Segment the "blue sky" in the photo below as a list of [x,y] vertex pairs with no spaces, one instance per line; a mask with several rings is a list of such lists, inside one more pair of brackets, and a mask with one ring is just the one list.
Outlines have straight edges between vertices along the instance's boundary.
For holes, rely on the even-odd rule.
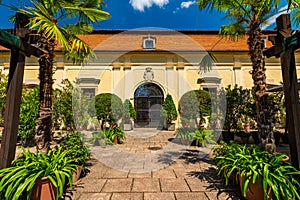
[[[196,5],[194,4],[195,0],[106,0],[106,4],[105,10],[111,13],[111,18],[105,21],[101,21],[99,25],[95,25],[95,29],[119,29],[123,30],[150,27],[155,27],[176,30],[218,30],[222,24],[228,23],[223,19],[224,15],[223,13],[203,11],[200,12]],[[1,21],[0,28],[13,28],[13,24],[7,20],[13,13],[6,7],[0,5],[0,10],[1,14],[0,19]],[[28,2],[28,0],[1,0],[3,4],[23,5],[19,2]]]

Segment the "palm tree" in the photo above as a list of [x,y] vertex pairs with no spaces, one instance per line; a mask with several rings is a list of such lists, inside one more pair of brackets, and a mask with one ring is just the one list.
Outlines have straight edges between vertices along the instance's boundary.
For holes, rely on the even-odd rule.
[[[273,151],[275,150],[274,139],[272,132],[273,127],[270,118],[268,110],[268,95],[266,91],[266,85],[265,62],[263,54],[264,42],[262,37],[263,35],[261,28],[263,24],[267,23],[269,18],[282,12],[286,12],[287,9],[280,10],[281,0],[213,0],[197,0],[197,4],[200,10],[207,9],[211,11],[215,9],[222,12],[226,13],[226,18],[230,19],[230,24],[223,25],[220,29],[219,34],[232,40],[236,40],[241,36],[248,35],[248,41],[249,53],[252,64],[252,69],[251,73],[254,85],[256,100],[256,109],[258,128],[262,145],[266,150]],[[294,17],[295,16],[299,15],[299,2],[295,0],[291,0],[285,3],[290,4],[288,9],[293,10]]]
[[[93,54],[91,48],[83,41],[76,36],[79,34],[85,34],[89,33],[93,30],[92,23],[107,19],[110,14],[102,10],[103,0],[30,0],[32,7],[25,6],[23,9],[15,8],[18,12],[24,13],[30,17],[30,28],[35,29],[37,32],[38,38],[37,45],[46,53],[39,58],[40,72],[39,70],[40,88],[40,104],[38,118],[37,134],[36,138],[37,144],[37,149],[48,150],[50,145],[52,130],[52,108],[53,64],[55,55],[54,50],[57,45],[61,46],[67,58],[77,63],[81,63],[89,54]],[[67,18],[74,18],[76,22],[73,24],[62,25]]]

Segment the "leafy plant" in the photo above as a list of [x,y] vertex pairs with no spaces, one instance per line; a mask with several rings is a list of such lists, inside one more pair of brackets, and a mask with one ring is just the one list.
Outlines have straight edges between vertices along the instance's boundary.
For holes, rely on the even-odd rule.
[[193,139],[193,137],[197,129],[195,128],[178,128],[176,132],[176,138],[181,138],[179,139],[187,140],[191,142]]
[[195,145],[198,146],[204,147],[208,144],[213,144],[216,142],[213,139],[213,135],[214,131],[213,130],[209,130],[200,128],[201,129],[197,129],[193,137],[195,141]]
[[120,142],[123,140],[127,139],[126,138],[124,131],[119,127],[112,127],[108,129],[103,129],[105,130],[105,134],[106,138],[107,138],[112,142],[114,142],[114,138],[117,137]]
[[104,124],[106,122],[107,122],[111,125],[121,119],[123,114],[123,105],[121,100],[117,95],[109,93],[103,93],[96,96],[95,97],[95,105],[97,118],[100,120],[102,120],[102,128]]
[[[180,114],[181,120],[182,125],[185,127],[192,121],[190,120],[194,120],[195,124],[196,124],[200,125],[204,122],[205,122],[204,116],[209,116],[211,113],[211,100],[209,92],[208,92],[204,90],[193,90],[184,94],[181,98],[179,102],[178,110]],[[198,123],[197,118],[200,118],[199,124]]]
[[36,133],[37,119],[39,107],[39,90],[38,86],[33,88],[23,88],[22,92],[22,96],[20,108],[20,115],[19,128],[18,135],[24,139],[33,139]]
[[112,144],[112,142],[107,138],[106,137],[106,133],[107,135],[106,131],[108,130],[104,129],[106,130],[100,130],[97,132],[93,132],[92,137],[87,141],[90,143],[95,146],[99,146],[100,145],[99,140],[103,146],[110,144]]
[[172,96],[169,94],[168,93],[163,104],[162,103],[163,110],[162,108],[161,116],[166,119],[167,123],[168,124],[172,123],[172,121],[176,120],[178,116],[178,115]]
[[25,198],[30,199],[31,193],[34,186],[35,182],[38,178],[47,177],[52,183],[57,190],[57,199],[63,196],[63,189],[67,180],[72,188],[72,173],[75,171],[76,167],[73,160],[68,157],[69,152],[64,150],[60,148],[56,150],[52,150],[45,154],[41,152],[35,154],[23,148],[23,156],[13,161],[12,166],[8,168],[0,169],[0,197],[4,199],[8,199],[17,200],[21,198],[21,197]]
[[90,152],[87,147],[88,146],[84,145],[83,139],[79,132],[70,132],[68,135],[61,140],[60,145],[64,150],[69,150],[67,154],[67,157],[73,160],[74,160],[74,164],[81,166],[84,166],[89,158],[90,154]]
[[136,118],[136,114],[135,109],[134,109],[132,104],[129,99],[126,99],[123,104],[124,113],[123,114],[123,119],[125,124],[129,124],[131,123],[131,119],[135,119]]
[[228,145],[223,143],[221,146],[214,149],[216,163],[217,163],[219,174],[222,174],[226,180],[226,184],[228,183],[228,179],[235,170],[239,176],[243,177],[242,188],[242,193],[244,197],[246,197],[246,193],[249,189],[250,182],[255,183],[257,182],[263,188],[264,194],[264,198],[272,197],[272,199],[299,199],[300,197],[298,193],[300,186],[297,178],[299,178],[300,172],[288,163],[282,161],[286,155],[282,154],[278,155],[271,154],[265,151],[258,150],[256,146],[249,147],[236,144],[232,144]]
[[72,84],[69,80],[65,79],[67,80],[63,80],[61,84],[60,83],[61,89],[58,89],[54,90],[53,95],[53,121],[54,127],[59,128],[63,124],[67,130],[75,130],[75,126],[74,117],[72,110],[72,98],[73,86]]
[[0,125],[3,126],[4,124],[4,112],[6,100],[6,96],[8,80],[8,77],[2,73],[2,70],[0,70]]

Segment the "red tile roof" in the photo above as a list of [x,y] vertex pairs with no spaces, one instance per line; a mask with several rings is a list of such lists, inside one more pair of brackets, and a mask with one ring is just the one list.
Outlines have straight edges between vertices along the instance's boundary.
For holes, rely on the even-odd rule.
[[[156,50],[171,51],[197,51],[201,50],[212,51],[248,51],[247,41],[247,37],[242,38],[235,42],[219,36],[217,31],[199,31],[195,30],[185,31],[157,30],[135,30],[131,31],[111,30],[97,30],[92,33],[88,35],[78,36],[91,46],[94,50],[107,51],[138,51],[142,50],[142,38],[149,35],[156,37]],[[277,33],[274,31],[264,31],[264,35],[275,34]],[[267,40],[267,46],[270,47],[271,43]],[[1,46],[0,46],[0,50],[8,50]],[[58,46],[56,50],[60,50],[61,47]]]

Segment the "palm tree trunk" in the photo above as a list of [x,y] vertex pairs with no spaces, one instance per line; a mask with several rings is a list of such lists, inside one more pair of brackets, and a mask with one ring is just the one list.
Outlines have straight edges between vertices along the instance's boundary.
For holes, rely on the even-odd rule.
[[39,69],[40,91],[40,103],[38,117],[37,133],[36,137],[37,149],[45,152],[49,151],[52,132],[52,100],[53,70],[54,48],[55,45],[53,41],[48,40],[43,34],[39,41],[39,47],[49,53],[39,59],[40,71]]
[[262,32],[259,26],[260,23],[256,21],[249,24],[249,40],[248,38],[249,53],[251,60],[253,69],[251,73],[252,74],[252,78],[254,82],[254,87],[256,99],[256,110],[257,116],[258,130],[260,137],[261,141],[261,147],[270,152],[275,151],[275,142],[274,137],[272,131],[273,128],[268,109],[268,95],[266,91],[266,85],[265,62],[263,54],[264,42],[261,37],[262,36]]

